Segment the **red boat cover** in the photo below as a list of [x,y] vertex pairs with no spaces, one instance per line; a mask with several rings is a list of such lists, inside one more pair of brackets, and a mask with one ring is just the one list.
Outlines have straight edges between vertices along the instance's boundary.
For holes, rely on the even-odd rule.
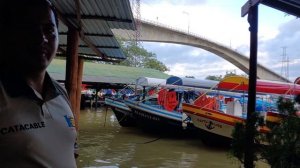
[[[273,81],[261,80],[257,80],[256,87],[256,91],[259,92],[264,93],[283,94],[291,94],[293,95],[300,94],[300,85],[292,83],[286,83]],[[226,78],[219,83],[218,85],[218,89],[233,91],[248,91],[248,79],[244,77],[238,76],[233,76]]]

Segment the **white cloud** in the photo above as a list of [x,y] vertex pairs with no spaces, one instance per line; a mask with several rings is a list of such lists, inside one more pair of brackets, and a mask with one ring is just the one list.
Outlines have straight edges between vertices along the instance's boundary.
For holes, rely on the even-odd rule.
[[204,53],[200,51],[202,50],[196,49],[191,49],[193,50],[189,51],[188,55],[195,57],[197,57],[202,56],[200,55]]
[[[264,55],[265,60],[261,63],[276,72],[283,75],[288,73],[287,77],[293,82],[296,78],[300,76],[300,68],[299,70],[300,64],[299,60],[300,58],[300,48],[297,46],[300,42],[300,29],[299,31],[300,24],[300,20],[294,18],[286,22],[281,23],[277,28],[279,32],[273,38],[266,40],[261,41],[260,44],[259,52],[264,52],[265,56]],[[281,61],[285,61],[288,57],[288,64]],[[285,54],[284,52],[285,49]]]
[[244,74],[243,72],[237,69],[237,67],[230,63],[219,58],[216,58],[216,56],[212,56],[210,57],[215,57],[215,61],[208,63],[210,64],[204,63],[203,63],[201,59],[196,59],[192,62],[186,63],[188,62],[180,62],[172,64],[167,63],[169,62],[164,62],[168,67],[172,67],[168,73],[169,75],[182,76],[193,76],[200,79],[204,79],[206,77],[210,75],[224,75],[227,73],[225,72],[230,72],[234,71],[238,74]]
[[295,65],[299,65],[300,63],[300,58],[296,59],[295,59],[290,62],[290,64]]
[[[148,19],[187,31],[189,29],[190,32],[195,33],[224,45],[229,46],[233,49],[249,57],[250,34],[249,30],[249,24],[246,17],[240,17],[241,6],[245,3],[244,1],[228,0],[224,1],[216,0],[203,1],[189,0],[190,1],[178,0],[173,1],[169,0],[155,1],[142,1],[141,10],[142,18]],[[259,25],[258,38],[259,42],[258,49],[258,62],[272,70],[280,74],[281,67],[281,62],[282,47],[286,45],[290,59],[290,79],[292,80],[300,75],[299,69],[300,65],[299,60],[300,54],[300,50],[298,46],[300,42],[300,22],[298,18],[296,21],[294,16],[285,16],[285,14],[274,9],[260,5],[259,10]],[[157,54],[157,58],[170,68],[170,74],[181,76],[190,75],[197,77],[203,78],[209,75],[224,75],[226,71],[237,70],[238,73],[243,73],[230,63],[214,55],[203,50],[192,47],[163,43],[143,43],[146,49]]]
[[[235,15],[235,16],[226,12],[222,7],[223,6],[213,5],[211,6],[207,4],[205,5],[199,4],[182,6],[173,4],[168,1],[164,1],[159,4],[143,4],[141,9],[142,13],[142,18],[148,19],[174,27],[187,31],[198,34],[209,39],[213,39],[213,41],[221,42],[228,46],[230,45],[235,46],[241,43],[248,43],[249,40],[247,28],[248,24],[245,18],[241,18],[239,14]],[[245,34],[240,36],[235,36],[235,34]],[[231,28],[225,28],[229,26]],[[241,21],[244,20],[244,22]]]

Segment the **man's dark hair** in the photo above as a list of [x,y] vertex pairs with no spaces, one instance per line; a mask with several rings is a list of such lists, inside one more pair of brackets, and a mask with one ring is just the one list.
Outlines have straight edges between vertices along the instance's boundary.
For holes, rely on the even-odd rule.
[[4,60],[6,60],[5,57],[9,57],[12,53],[18,46],[12,46],[8,42],[12,35],[10,30],[11,30],[19,23],[25,23],[28,21],[24,17],[29,10],[32,10],[32,7],[37,7],[42,9],[46,9],[50,8],[54,15],[57,28],[58,26],[58,19],[57,12],[53,4],[48,0],[0,0],[0,31],[1,35],[0,42],[0,70],[6,68],[1,68],[7,66]]
[[58,19],[57,12],[54,5],[48,0],[1,0],[0,5],[0,30],[2,31],[8,25],[10,25],[12,19],[22,15],[22,13],[26,12],[27,8],[31,6],[48,7],[53,11],[55,18],[56,24],[58,27]]

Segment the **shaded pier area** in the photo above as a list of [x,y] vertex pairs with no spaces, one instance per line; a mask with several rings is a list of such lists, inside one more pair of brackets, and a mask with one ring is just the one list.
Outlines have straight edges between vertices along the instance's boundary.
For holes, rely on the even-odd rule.
[[[139,77],[144,76],[156,78],[167,78],[170,76],[166,74],[157,70],[145,68],[140,68],[123,66],[106,64],[101,64],[89,61],[85,61],[84,64],[85,65],[82,70],[82,80],[80,84],[80,90],[79,109],[83,109],[85,105],[85,107],[90,107],[97,108],[96,103],[97,101],[98,107],[103,103],[104,99],[100,99],[96,96],[98,92],[102,92],[106,89],[111,89],[115,91],[119,91],[120,89],[127,88],[131,85],[131,86],[135,85],[136,79]],[[65,58],[58,57],[53,60],[51,64],[47,70],[52,77],[61,83],[65,85],[65,74],[66,68],[65,66],[66,62]]]
[[65,1],[57,0],[52,1],[57,11],[60,22],[58,32],[59,30],[59,47],[57,55],[64,57],[66,58],[65,67],[65,87],[69,95],[72,110],[76,118],[75,123],[76,128],[78,129],[78,122],[80,111],[80,107],[81,87],[84,62],[85,59],[109,62],[117,62],[126,59],[126,58],[113,34],[111,29],[119,29],[136,30],[135,22],[133,16],[129,0],[120,1],[116,0],[104,1],[106,0],[87,0],[83,1],[63,0]]

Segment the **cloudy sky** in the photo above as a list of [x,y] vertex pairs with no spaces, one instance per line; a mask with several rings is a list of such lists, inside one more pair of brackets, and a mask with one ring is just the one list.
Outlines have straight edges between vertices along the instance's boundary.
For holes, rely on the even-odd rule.
[[[249,57],[250,34],[248,30],[249,25],[247,21],[247,17],[241,17],[241,8],[247,0],[240,0],[148,0],[141,0],[141,6],[140,10],[142,19],[146,19],[169,25],[176,28],[198,34],[214,41],[230,47],[242,53]],[[295,17],[265,6],[260,4],[259,8],[258,57],[258,62],[279,74],[286,76],[288,71],[289,80],[294,81],[296,77],[300,76],[300,47],[296,46],[300,44],[300,20]],[[143,47],[152,52],[156,53],[158,59],[170,68],[168,74],[180,76],[194,76],[202,79],[209,75],[223,75],[228,71],[234,71],[238,74],[244,74],[237,67],[217,56],[204,50],[197,48],[188,46],[164,43],[142,42]],[[287,62],[283,63],[283,51],[284,49],[289,60],[287,69]]]

